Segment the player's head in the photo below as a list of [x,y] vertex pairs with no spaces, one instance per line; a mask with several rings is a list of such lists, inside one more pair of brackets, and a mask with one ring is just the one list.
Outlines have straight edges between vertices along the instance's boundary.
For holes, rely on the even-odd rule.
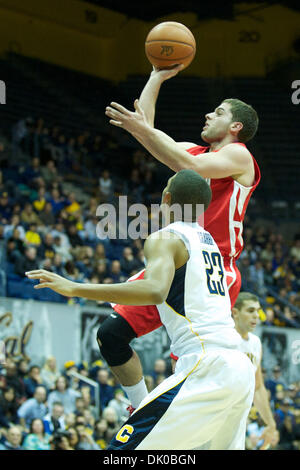
[[232,136],[232,141],[238,141],[244,143],[252,139],[257,131],[259,121],[257,113],[252,106],[236,98],[229,98],[231,99],[226,99],[212,112],[205,115],[206,120],[205,125],[201,134],[201,137],[205,142],[210,143],[221,141],[228,136]]
[[241,332],[250,332],[254,330],[258,322],[259,318],[260,303],[258,298],[256,295],[249,292],[241,292],[238,297],[234,306],[232,310],[232,314],[237,330]]
[[180,210],[180,216],[174,218],[189,222],[197,220],[198,216],[208,208],[212,197],[211,190],[205,179],[193,170],[185,169],[180,171],[170,178],[162,194],[162,202],[161,209],[163,214],[168,215],[165,213],[174,210],[174,215],[177,211],[177,206]]

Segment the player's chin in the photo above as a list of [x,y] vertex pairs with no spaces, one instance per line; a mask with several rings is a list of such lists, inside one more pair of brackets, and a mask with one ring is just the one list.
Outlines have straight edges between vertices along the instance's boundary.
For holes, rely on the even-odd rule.
[[209,143],[210,143],[211,140],[207,134],[207,130],[203,130],[201,133],[201,138],[204,142]]

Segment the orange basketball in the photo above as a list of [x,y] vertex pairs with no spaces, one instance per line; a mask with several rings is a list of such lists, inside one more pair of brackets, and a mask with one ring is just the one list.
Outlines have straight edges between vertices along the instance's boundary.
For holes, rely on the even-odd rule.
[[196,48],[196,44],[195,39],[191,31],[183,24],[175,22],[163,22],[151,29],[146,39],[145,46],[146,55],[151,64],[160,69],[165,69],[170,68],[177,64],[183,64],[186,68],[191,62],[195,56]]

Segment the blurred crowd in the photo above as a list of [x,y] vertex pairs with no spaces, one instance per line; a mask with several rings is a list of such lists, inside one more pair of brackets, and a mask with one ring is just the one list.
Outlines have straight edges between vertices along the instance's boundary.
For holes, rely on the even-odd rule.
[[[112,375],[104,361],[99,360],[89,366],[87,363],[75,364],[73,360],[65,363],[62,370],[57,369],[55,357],[49,357],[41,367],[23,358],[17,362],[9,358],[0,370],[0,450],[104,450],[129,416],[129,402],[120,385]],[[280,440],[276,450],[300,450],[300,381],[288,385],[282,377],[280,368],[275,366],[271,377],[267,377],[263,369],[265,385],[269,394],[271,407],[280,435]],[[255,450],[263,448],[262,434],[264,430],[264,425],[254,406],[249,415],[247,428],[246,443],[247,450]],[[149,375],[144,376],[149,393],[171,373],[171,363],[159,357],[155,362]],[[99,385],[99,392],[84,381],[85,377],[91,379]],[[80,377],[73,377],[72,372],[80,373]],[[97,401],[95,393],[100,393]]]
[[[25,281],[25,271],[42,268],[52,271],[78,282],[113,283],[124,281],[144,267],[143,241],[128,238],[112,240],[107,237],[99,223],[97,207],[104,202],[116,205],[119,195],[129,195],[128,203],[139,202],[148,206],[160,203],[160,195],[170,171],[138,147],[128,147],[113,134],[92,135],[88,131],[75,135],[68,135],[57,126],[47,127],[42,118],[35,121],[28,117],[13,125],[11,143],[0,143],[0,267],[7,277],[7,292],[2,288],[2,295],[14,296],[16,283]],[[277,229],[255,226],[255,222],[246,216],[244,234],[245,248],[238,262],[243,282],[242,289],[258,294],[263,301],[264,311],[260,320],[267,325],[300,327],[300,275],[300,232],[287,241]],[[26,278],[27,284],[19,291],[18,296],[30,297],[26,290],[30,281]],[[9,282],[14,282],[12,290]]]
[[[66,362],[62,371],[57,368],[55,357],[49,357],[41,367],[23,358],[17,362],[9,358],[0,370],[0,450],[101,450],[106,449],[109,442],[129,416],[128,408],[130,404],[120,385],[111,374],[105,363],[100,360],[95,362],[89,367],[87,363],[76,364],[72,361]],[[164,359],[158,359],[154,365],[153,371],[144,378],[149,392],[170,374],[169,366]],[[83,381],[86,377],[98,383],[99,390]],[[73,377],[72,372],[80,373],[81,378]],[[98,400],[95,393],[99,393]]]

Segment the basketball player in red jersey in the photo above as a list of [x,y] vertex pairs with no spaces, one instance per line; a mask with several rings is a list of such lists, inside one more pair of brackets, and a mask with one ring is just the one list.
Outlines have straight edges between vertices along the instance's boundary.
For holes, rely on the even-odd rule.
[[[205,124],[201,133],[201,138],[209,146],[201,146],[187,142],[176,142],[170,137],[154,127],[155,107],[160,88],[164,81],[176,75],[183,67],[178,66],[171,70],[162,70],[154,69],[140,97],[134,104],[135,112],[131,112],[116,102],[106,108],[106,114],[110,119],[110,123],[129,132],[157,159],[176,172],[187,168],[195,170],[209,182],[212,192],[212,199],[209,209],[205,212],[204,228],[212,234],[223,256],[232,308],[239,293],[241,285],[241,277],[235,263],[243,248],[242,234],[244,217],[249,200],[260,180],[260,170],[254,158],[244,144],[255,135],[258,125],[257,113],[251,106],[237,99],[226,99],[213,111],[205,115]],[[119,314],[120,328],[129,326],[133,334],[132,338],[141,336],[161,326],[160,318],[155,306],[141,307],[115,305],[114,310]],[[124,387],[128,395],[136,405],[134,394],[135,388],[139,397],[137,385],[142,389],[142,370],[137,356],[132,351],[132,355],[126,363],[110,365]],[[108,319],[101,336],[109,334],[116,325],[116,321],[110,325]],[[143,277],[142,271],[137,277]]]

